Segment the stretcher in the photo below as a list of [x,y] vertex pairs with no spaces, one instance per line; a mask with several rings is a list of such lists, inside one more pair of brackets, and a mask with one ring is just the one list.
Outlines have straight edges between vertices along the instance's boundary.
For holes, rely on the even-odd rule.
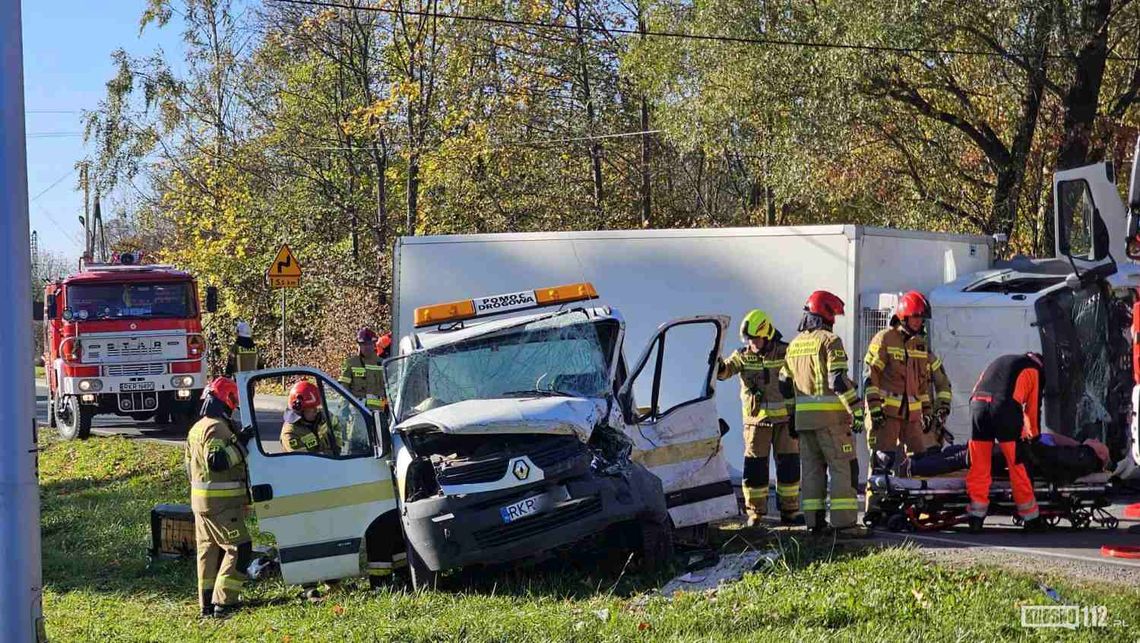
[[[964,477],[910,478],[879,474],[871,476],[869,483],[871,490],[880,500],[880,513],[865,515],[864,522],[870,526],[883,526],[892,531],[935,531],[966,523],[968,499]],[[1109,472],[1086,475],[1070,483],[1056,484],[1042,481],[1034,483],[1035,494],[1042,517],[1049,526],[1060,526],[1066,520],[1073,529],[1083,529],[1095,526],[1115,530],[1120,522],[1105,509],[1110,503],[1111,482]],[[995,478],[991,484],[989,514],[1011,516],[1016,524],[1022,523],[1016,512],[1009,481]]]

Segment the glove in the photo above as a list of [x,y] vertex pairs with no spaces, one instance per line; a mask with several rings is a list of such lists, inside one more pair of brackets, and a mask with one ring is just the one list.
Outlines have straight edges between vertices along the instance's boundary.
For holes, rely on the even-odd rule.
[[851,429],[853,433],[860,434],[864,432],[865,428],[864,408],[856,408],[852,414],[852,420]]
[[946,421],[950,413],[950,407],[942,406],[934,411],[934,416],[940,423],[944,424]]
[[935,421],[933,416],[929,415],[924,415],[922,418],[923,433],[926,434],[930,433],[935,427]]
[[881,423],[884,419],[884,414],[881,406],[875,406],[870,409],[870,418],[873,424]]
[[236,438],[237,442],[241,447],[245,448],[248,443],[254,436],[255,432],[253,427],[244,427],[236,433]]
[[787,427],[789,435],[792,439],[798,439],[798,432],[796,432],[794,414],[789,420]]

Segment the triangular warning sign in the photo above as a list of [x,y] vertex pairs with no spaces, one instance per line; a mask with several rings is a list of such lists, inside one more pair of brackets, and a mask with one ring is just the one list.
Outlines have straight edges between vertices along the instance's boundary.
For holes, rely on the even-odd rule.
[[302,269],[296,257],[287,244],[282,244],[274,259],[271,263],[266,272],[267,276],[271,278],[276,277],[302,277]]

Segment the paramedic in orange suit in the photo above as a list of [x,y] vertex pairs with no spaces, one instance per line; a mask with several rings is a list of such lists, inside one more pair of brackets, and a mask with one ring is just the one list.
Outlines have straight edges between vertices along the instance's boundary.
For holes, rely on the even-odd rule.
[[993,361],[980,376],[971,397],[972,434],[968,447],[970,467],[965,481],[970,500],[967,511],[971,531],[980,532],[988,510],[991,479],[991,462],[993,443],[997,442],[1007,462],[1016,510],[1027,530],[1036,531],[1044,527],[1035,497],[1032,483],[1023,464],[1017,460],[1017,442],[1040,434],[1039,415],[1043,374],[1043,362],[1040,353],[1002,355]]

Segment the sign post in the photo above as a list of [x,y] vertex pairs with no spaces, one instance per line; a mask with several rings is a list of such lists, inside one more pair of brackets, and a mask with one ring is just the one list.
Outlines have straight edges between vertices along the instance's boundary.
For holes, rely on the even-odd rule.
[[286,367],[286,316],[287,290],[299,287],[302,275],[301,265],[287,244],[282,244],[266,271],[266,279],[270,288],[281,288],[281,366]]

